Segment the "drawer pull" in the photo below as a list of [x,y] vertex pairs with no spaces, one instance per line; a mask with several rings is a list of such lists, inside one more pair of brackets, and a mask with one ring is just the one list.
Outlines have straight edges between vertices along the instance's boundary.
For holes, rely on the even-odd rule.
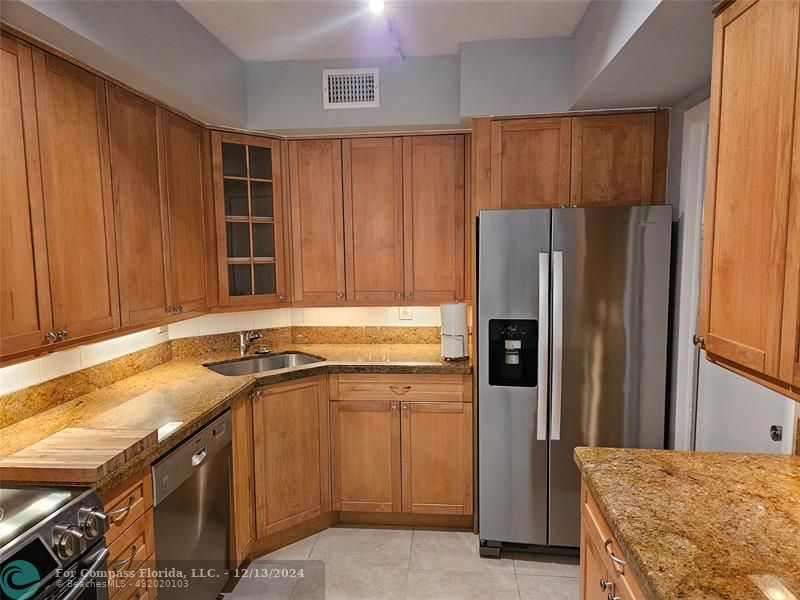
[[626,566],[626,561],[616,556],[610,548],[611,544],[613,543],[613,539],[609,539],[604,542],[604,548],[607,555],[611,558],[613,562],[621,566]]
[[401,395],[408,393],[412,387],[411,385],[397,386],[399,385],[390,385],[389,387],[392,392],[396,394]]
[[140,549],[134,544],[131,548],[131,555],[126,559],[121,560],[114,563],[111,567],[112,571],[115,571],[130,564],[134,559],[138,553]]
[[108,512],[106,515],[112,523],[114,522],[116,517],[120,517],[125,516],[131,511],[133,507],[137,502],[136,498],[134,496],[130,496],[128,500],[128,504],[123,508]]

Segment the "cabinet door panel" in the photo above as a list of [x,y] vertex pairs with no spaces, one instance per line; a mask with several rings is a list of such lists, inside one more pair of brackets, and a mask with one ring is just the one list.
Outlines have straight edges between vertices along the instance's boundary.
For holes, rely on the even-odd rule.
[[655,117],[653,113],[576,117],[572,119],[571,203],[575,206],[614,205],[631,205],[650,204],[653,199],[653,173]]
[[403,290],[402,156],[402,138],[370,138],[364,139],[343,140],[345,235],[347,266],[347,298],[360,302],[396,302]]
[[289,144],[289,160],[293,234],[292,241],[294,268],[294,296],[296,301],[310,303],[336,304],[345,301],[344,222],[342,191],[341,141],[328,139],[293,141]]
[[607,600],[609,593],[602,587],[601,582],[610,582],[608,572],[600,557],[599,551],[593,539],[588,535],[585,520],[581,517],[581,555],[580,574],[580,600]]
[[333,475],[332,481],[334,510],[369,512],[397,512],[401,511],[400,444],[400,427],[399,402],[381,401],[360,401],[356,402],[334,402],[330,403],[331,417],[331,440]]
[[118,286],[109,157],[108,125],[104,82],[96,76],[38,49],[33,49],[34,71],[40,139],[48,141],[40,147],[54,327],[68,326],[70,339],[111,331],[119,326]]
[[792,127],[794,112],[798,34],[798,3],[761,1],[750,4],[738,4],[715,20],[715,29],[707,187],[704,222],[703,278],[700,328],[708,354],[769,376],[778,376],[789,198]]
[[169,221],[172,280],[172,304],[182,306],[184,312],[206,309],[205,250],[203,223],[204,186],[203,171],[204,134],[202,128],[189,121],[170,112],[164,110],[164,147],[166,167],[167,197]]
[[571,118],[539,118],[535,119],[518,119],[492,122],[492,166],[491,171],[492,205],[502,208],[536,208],[565,206],[569,205],[570,173],[570,142]]
[[464,297],[465,211],[464,176],[464,135],[459,135],[407,137],[403,139],[403,175],[405,300],[420,304],[445,302]]
[[402,500],[403,512],[465,515],[472,513],[472,405],[467,403],[433,402],[401,402],[402,469]]
[[252,399],[247,395],[243,395],[232,405],[233,444],[232,449],[232,493],[234,553],[238,566],[247,556],[253,541],[255,530],[253,517],[254,501],[253,472],[253,412]]
[[170,289],[166,214],[160,138],[162,131],[161,117],[156,105],[116,86],[107,84],[112,175],[120,287],[121,321],[123,325],[134,325],[166,318]]
[[256,488],[256,513],[257,533],[260,538],[310,519],[330,510],[330,488],[328,428],[328,404],[326,378],[322,376],[264,388],[254,403],[254,429]]
[[43,344],[45,333],[52,329],[52,323],[39,160],[39,151],[31,51],[28,44],[3,34],[0,38],[0,189],[0,256],[4,257],[0,265],[0,353],[6,355],[35,348]]

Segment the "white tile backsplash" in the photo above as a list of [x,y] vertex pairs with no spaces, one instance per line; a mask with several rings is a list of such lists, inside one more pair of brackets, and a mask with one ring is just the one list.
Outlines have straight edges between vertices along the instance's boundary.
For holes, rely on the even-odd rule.
[[413,307],[413,320],[399,320],[398,307],[370,307],[302,308],[298,307],[234,313],[209,314],[171,324],[166,327],[156,328],[51,354],[22,363],[0,368],[0,394],[4,394],[95,365],[173,339],[232,332],[251,329],[260,329],[295,326],[439,326],[439,307]]

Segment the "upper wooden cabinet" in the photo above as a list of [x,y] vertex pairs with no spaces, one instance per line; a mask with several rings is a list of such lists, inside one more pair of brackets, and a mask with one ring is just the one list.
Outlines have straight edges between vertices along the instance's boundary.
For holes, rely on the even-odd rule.
[[281,155],[281,142],[269,138],[215,131],[212,135],[217,256],[220,305],[273,305],[288,300],[288,295],[285,275],[284,232],[283,177]]
[[535,208],[565,206],[570,202],[570,152],[571,118],[544,118],[499,120],[491,122],[491,144],[494,151],[491,158],[491,192],[493,205],[502,208]]
[[484,209],[537,208],[572,206],[603,206],[657,204],[665,202],[668,129],[668,112],[663,110],[644,112],[570,115],[517,118],[478,118],[473,120],[473,158],[474,212]]
[[291,199],[293,280],[294,300],[310,304],[323,304],[331,306],[343,303],[346,298],[341,141],[336,139],[289,141],[289,164]]
[[45,142],[40,145],[41,168],[53,322],[56,329],[64,332],[70,340],[111,331],[119,327],[119,307],[116,250],[109,157],[109,142],[105,86],[103,80],[63,60],[34,48],[33,58],[39,138]]
[[203,216],[206,197],[203,156],[209,150],[203,128],[169,111],[163,111],[164,131],[164,150],[167,211],[169,222],[169,241],[171,269],[171,304],[178,313],[203,311],[207,308],[206,295],[206,260]]
[[707,187],[705,203],[700,332],[709,358],[745,371],[774,385],[779,380],[788,386],[800,384],[797,377],[798,351],[798,273],[800,269],[800,197],[795,183],[800,172],[800,147],[797,140],[797,72],[799,3],[739,0],[726,7],[715,19]]
[[402,138],[362,138],[342,140],[346,274],[347,299],[359,302],[393,303],[403,299],[403,247]]
[[157,106],[119,87],[107,84],[113,192],[118,250],[121,321],[123,326],[154,322],[167,316],[172,283],[170,274],[168,221],[161,141],[163,133],[163,117]]
[[405,301],[423,304],[449,302],[464,297],[465,223],[464,135],[442,135],[407,137],[403,139],[403,184]]
[[0,180],[0,256],[4,258],[0,263],[0,354],[6,355],[38,347],[43,343],[45,334],[53,329],[50,296],[44,216],[40,171],[38,128],[36,118],[32,58],[30,45],[4,35],[0,39]]

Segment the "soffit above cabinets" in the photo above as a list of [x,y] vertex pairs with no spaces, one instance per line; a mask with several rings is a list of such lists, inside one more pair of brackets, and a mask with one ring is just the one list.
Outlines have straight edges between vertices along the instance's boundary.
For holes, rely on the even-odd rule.
[[589,0],[498,1],[476,0],[461,2],[437,0],[387,1],[385,11],[378,17],[369,12],[366,1],[327,0],[323,1],[270,0],[259,2],[240,0],[178,0],[179,4],[242,60],[255,61],[304,60],[346,58],[389,57],[396,55],[394,36],[389,32],[388,19],[394,20],[405,56],[424,56],[458,54],[460,42],[500,39],[571,36],[589,4]]

